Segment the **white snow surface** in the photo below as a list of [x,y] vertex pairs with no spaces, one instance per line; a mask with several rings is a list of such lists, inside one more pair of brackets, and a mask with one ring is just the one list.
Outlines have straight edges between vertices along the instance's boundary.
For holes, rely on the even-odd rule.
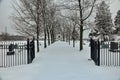
[[25,65],[11,67],[9,68],[0,68],[0,80],[120,80],[120,67],[100,66],[96,66],[93,61],[89,61],[88,59],[90,59],[90,50],[88,46],[88,44],[84,45],[84,50],[80,52],[78,48],[79,43],[74,49],[72,46],[73,45],[68,45],[68,43],[59,41],[46,48],[47,49],[41,48],[41,53],[36,53],[36,57],[33,62],[33,63]]

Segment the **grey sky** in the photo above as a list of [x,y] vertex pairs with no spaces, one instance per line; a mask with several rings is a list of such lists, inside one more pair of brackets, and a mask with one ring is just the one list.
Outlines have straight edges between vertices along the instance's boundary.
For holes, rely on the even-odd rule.
[[114,18],[117,13],[118,10],[120,10],[120,0],[112,0],[111,4],[110,5],[110,9],[112,14],[112,18]]
[[13,11],[11,7],[11,0],[2,0],[0,6],[0,33],[5,31],[5,27],[9,28],[7,29],[9,33],[10,31],[11,35],[13,32],[12,28],[10,24],[10,20],[9,17]]
[[[1,0],[3,1],[0,0],[1,4],[0,2],[0,33],[5,31],[5,27],[7,27],[7,29],[8,33],[13,34],[15,34],[15,29],[14,31],[12,24],[11,26],[11,21],[9,17],[11,15],[13,11],[11,5],[11,1],[13,0]],[[115,16],[117,11],[120,10],[120,0],[113,0],[110,6],[110,8],[112,15],[113,19]],[[60,0],[55,0],[58,1]]]

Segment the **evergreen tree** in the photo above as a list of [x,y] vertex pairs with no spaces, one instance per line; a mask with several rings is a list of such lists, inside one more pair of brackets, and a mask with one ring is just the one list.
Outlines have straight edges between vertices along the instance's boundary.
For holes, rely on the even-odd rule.
[[116,18],[115,16],[115,21],[114,21],[116,28],[115,33],[120,35],[120,9],[117,13]]
[[113,25],[111,17],[111,12],[110,14],[109,6],[104,2],[106,1],[102,1],[98,7],[97,6],[97,11],[95,19],[95,29],[97,30],[97,34],[101,35],[103,39],[105,35],[111,36],[110,35],[113,31]]

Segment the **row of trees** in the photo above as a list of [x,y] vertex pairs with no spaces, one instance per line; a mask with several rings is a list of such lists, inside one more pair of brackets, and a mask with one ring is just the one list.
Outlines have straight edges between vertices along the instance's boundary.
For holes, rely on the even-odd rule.
[[71,38],[73,41],[73,46],[75,46],[75,42],[76,38],[78,40],[79,38],[80,44],[80,48],[78,49],[82,50],[83,48],[83,31],[87,29],[89,29],[88,25],[90,26],[91,24],[89,20],[90,15],[91,16],[95,6],[95,4],[97,0],[69,0],[71,1],[64,0],[64,5],[63,3],[58,6],[56,7],[58,7],[63,10],[64,10],[64,13],[60,15],[62,17],[67,20],[63,22],[66,22],[67,21],[68,26],[66,26],[67,30],[66,31],[68,32],[63,31],[66,35],[67,36],[69,37],[65,39],[68,39],[69,41],[69,45],[70,43]]
[[18,1],[14,1],[13,7],[16,12],[12,15],[12,19],[14,23],[15,29],[21,34],[28,36],[35,36],[35,37],[37,40],[37,52],[39,52],[39,42],[40,36],[44,36],[44,46],[46,49],[47,45],[47,39],[48,41],[48,45],[50,45],[50,44],[55,42],[55,27],[57,27],[58,21],[56,17],[56,11],[57,11],[52,0],[46,0],[48,1],[44,0],[20,0]]
[[[63,0],[63,2],[60,2],[56,4],[55,5],[54,0],[21,0],[13,2],[17,5],[13,5],[14,8],[16,12],[13,16],[12,18],[16,29],[19,33],[29,36],[35,36],[37,40],[37,50],[39,53],[39,40],[40,36],[44,36],[44,46],[46,49],[47,45],[47,39],[48,41],[48,45],[55,42],[57,34],[61,34],[63,39],[63,41],[68,41],[70,45],[70,41],[72,38],[73,42],[73,47],[75,47],[75,40],[79,40],[80,42],[80,48],[78,49],[82,50],[83,48],[83,31],[90,28],[94,23],[91,22],[91,18],[93,20],[91,17],[92,13],[94,13],[95,9],[94,7],[97,7],[96,11],[97,10],[95,19],[95,23],[96,27],[94,27],[94,31],[90,34],[92,35],[97,34],[95,35],[102,34],[103,36],[105,35],[110,33],[113,32],[113,27],[110,10],[108,8],[110,7],[103,1],[100,5],[99,2],[101,1],[97,0],[73,0],[67,1],[69,0]],[[109,23],[106,23],[106,21],[109,21]],[[97,6],[98,5],[100,6]]]
[[[102,1],[98,7],[97,6],[97,10],[95,20],[95,26],[91,33],[90,32],[90,36],[96,36],[97,37],[98,36],[104,40],[105,40],[105,36],[108,36],[109,39],[111,36],[111,35],[116,34],[117,36],[120,32],[119,33],[120,27],[120,10],[118,11],[116,16],[115,19],[114,24],[113,23],[111,16],[110,10],[109,7],[105,2],[106,1]],[[114,25],[115,24],[115,27]]]
[[[35,36],[37,40],[37,50],[39,53],[39,38],[41,35],[44,36],[44,46],[46,49],[47,45],[46,40],[48,40],[48,45],[50,45],[50,43],[54,43],[55,42],[56,34],[59,33],[63,36],[63,40],[69,41],[69,45],[70,44],[70,40],[73,39],[73,46],[75,46],[75,40],[78,39],[80,40],[80,50],[84,49],[83,48],[83,32],[86,28],[88,24],[88,21],[86,21],[90,16],[92,13],[93,9],[95,5],[96,0],[73,0],[67,1],[69,0],[64,0],[64,4],[55,5],[54,1],[52,0],[17,0],[19,1],[14,1],[15,4],[13,6],[16,12],[12,15],[12,17],[14,24],[16,30],[20,33],[24,35],[31,36]],[[64,10],[65,12],[62,11]]]

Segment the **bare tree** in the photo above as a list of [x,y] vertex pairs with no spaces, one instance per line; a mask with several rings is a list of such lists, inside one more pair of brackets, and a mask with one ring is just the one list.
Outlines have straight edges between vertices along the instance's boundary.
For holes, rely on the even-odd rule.
[[[79,4],[80,18],[80,50],[84,49],[83,48],[83,28],[84,26],[83,27],[84,21],[88,19],[92,13],[96,0],[91,1],[89,0],[78,0]],[[87,11],[88,15],[87,13],[87,16],[84,16],[84,14],[87,7],[87,10],[88,10],[91,5],[90,11],[89,12]]]
[[42,23],[42,17],[41,19],[42,15],[41,17],[42,11],[42,5],[41,7],[42,3],[41,0],[35,0],[30,2],[27,0],[19,0],[21,1],[16,2],[18,1],[14,1],[15,5],[14,3],[13,7],[16,12],[12,15],[12,17],[14,24],[16,30],[20,33],[24,35],[32,36],[36,36],[37,40],[37,52],[39,52],[39,40],[40,32],[42,33],[43,31],[42,26],[43,28]]
[[54,33],[54,27],[56,23],[55,20],[55,16],[56,10],[53,4],[52,4],[53,2],[49,0],[48,1],[44,0],[20,0],[18,1],[14,1],[13,7],[16,12],[12,15],[12,19],[14,23],[15,28],[17,31],[18,32],[21,34],[29,36],[35,36],[37,40],[37,52],[39,52],[39,36],[44,33],[44,45],[45,49],[47,47],[47,42],[46,44],[47,38],[47,34],[48,36],[49,42],[48,44],[50,44],[50,36],[52,41],[53,41]]
[[44,48],[48,47],[47,46],[46,39],[47,39],[47,35],[46,30],[47,32],[46,25],[46,7],[47,5],[46,0],[41,0],[42,2],[42,13],[43,21],[44,33]]
[[[75,24],[73,25],[72,26],[76,25],[74,26],[78,26],[79,24],[79,27],[77,31],[79,31],[79,33],[80,37],[79,35],[80,41],[80,50],[84,49],[83,48],[83,31],[89,28],[87,27],[86,29],[86,24],[87,26],[86,22],[88,21],[86,21],[91,15],[95,6],[96,0],[69,0],[71,1],[64,0],[64,4],[61,4],[56,7],[58,7],[63,10],[67,10],[68,13],[65,13],[65,15],[61,15],[62,17],[67,18],[73,21],[71,22]],[[77,16],[74,16],[73,14],[75,11]]]

